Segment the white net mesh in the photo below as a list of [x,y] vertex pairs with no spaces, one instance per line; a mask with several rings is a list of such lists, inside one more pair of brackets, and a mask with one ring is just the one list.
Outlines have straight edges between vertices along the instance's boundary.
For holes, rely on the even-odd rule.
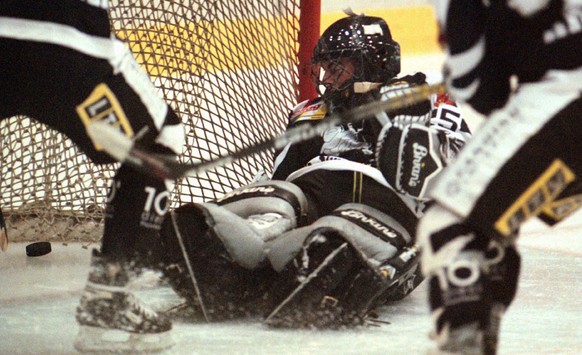
[[[296,102],[298,77],[297,68],[299,0],[278,0],[226,1],[188,0],[180,1],[117,0],[111,2],[111,22],[116,34],[126,42],[160,91],[184,122],[187,141],[181,156],[182,161],[206,161],[253,144],[282,131],[288,111]],[[95,166],[64,136],[28,118],[16,117],[0,122],[1,176],[1,207],[7,221],[10,240],[39,240],[96,242],[101,238],[104,203],[108,184],[116,166]],[[268,151],[194,177],[178,181],[172,205],[215,198],[232,189],[249,182],[257,172],[270,167],[273,153]]]

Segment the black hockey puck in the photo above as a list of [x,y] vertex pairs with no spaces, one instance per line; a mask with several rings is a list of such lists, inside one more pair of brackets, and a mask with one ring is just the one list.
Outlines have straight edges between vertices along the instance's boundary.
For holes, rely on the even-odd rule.
[[45,255],[51,252],[51,244],[52,243],[44,241],[46,242],[38,242],[32,243],[26,246],[26,255],[32,257],[40,256]]

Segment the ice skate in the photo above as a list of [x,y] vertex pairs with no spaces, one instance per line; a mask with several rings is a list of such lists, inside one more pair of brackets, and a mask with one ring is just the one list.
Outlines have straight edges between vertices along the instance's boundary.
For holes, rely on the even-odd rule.
[[439,350],[429,351],[429,354],[434,355],[458,354],[467,355],[495,355],[497,351],[501,317],[505,311],[505,307],[500,304],[496,304],[491,307],[489,318],[485,327],[479,325],[479,322],[473,322],[451,329],[448,324],[437,334],[431,334],[431,338],[437,342]]
[[447,325],[438,333],[431,334],[431,338],[436,341],[438,345],[438,349],[429,351],[428,354],[433,355],[445,355],[449,354],[468,355],[481,355],[484,336],[483,331],[480,330],[477,322],[474,322],[452,329]]
[[171,328],[171,321],[145,306],[127,290],[126,285],[128,281],[127,270],[118,262],[110,262],[94,251],[89,279],[82,295],[76,314],[76,319],[80,326],[74,345],[77,350],[83,352],[144,353],[161,351],[173,346],[173,341],[169,332]]

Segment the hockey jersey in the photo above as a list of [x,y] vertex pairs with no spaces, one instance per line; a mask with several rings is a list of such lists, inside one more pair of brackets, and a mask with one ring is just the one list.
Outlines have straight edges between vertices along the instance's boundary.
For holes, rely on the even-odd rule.
[[569,0],[509,0],[492,1],[470,0],[440,1],[436,11],[443,31],[441,37],[446,44],[448,54],[445,66],[445,71],[448,90],[455,99],[467,102],[479,112],[486,114],[505,105],[512,90],[512,82],[522,83],[540,81],[549,71],[582,69],[582,6],[579,1]]

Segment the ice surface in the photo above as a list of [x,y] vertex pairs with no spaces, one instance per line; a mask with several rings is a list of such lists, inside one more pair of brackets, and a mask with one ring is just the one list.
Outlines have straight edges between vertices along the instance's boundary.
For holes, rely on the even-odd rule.
[[[552,229],[534,221],[524,226],[519,243],[523,260],[521,280],[516,299],[503,320],[499,355],[530,354],[582,354],[582,279],[579,274],[582,270],[582,214],[578,214]],[[12,243],[6,253],[0,253],[0,354],[74,354],[73,341],[78,328],[75,320],[75,309],[88,274],[90,249],[78,244],[61,245],[53,243],[53,251],[45,256],[33,258],[25,256],[25,244]],[[407,299],[380,310],[380,318],[391,323],[376,327],[337,331],[281,330],[270,329],[261,324],[260,319],[209,324],[175,320],[173,332],[176,346],[164,354],[318,354],[424,354],[431,346],[428,337],[430,322],[426,300],[426,285],[422,284]],[[158,309],[164,310],[179,300],[168,287],[150,287],[137,290],[139,296]],[[404,59],[403,73],[419,70],[439,70],[442,56],[424,56]],[[472,116],[469,123],[473,129],[480,123],[478,116]]]
[[[578,215],[551,230],[540,223],[531,223],[525,226],[519,244],[523,259],[522,277],[516,300],[502,321],[500,354],[582,354],[582,281],[578,274],[582,269],[582,214]],[[79,244],[53,244],[53,251],[48,255],[32,258],[25,255],[25,244],[12,243],[7,252],[0,255],[0,354],[64,354],[75,353],[72,344],[77,328],[74,316],[79,297],[87,277],[90,251]],[[424,354],[430,346],[427,336],[430,326],[426,298],[426,284],[422,285],[407,298],[395,304],[381,309],[380,318],[391,323],[376,327],[334,331],[292,330],[273,330],[261,324],[260,319],[209,324],[178,320],[174,322],[173,336],[177,345],[165,354],[408,354]],[[179,300],[168,287],[141,287],[136,291],[140,297],[158,309],[166,309]]]

